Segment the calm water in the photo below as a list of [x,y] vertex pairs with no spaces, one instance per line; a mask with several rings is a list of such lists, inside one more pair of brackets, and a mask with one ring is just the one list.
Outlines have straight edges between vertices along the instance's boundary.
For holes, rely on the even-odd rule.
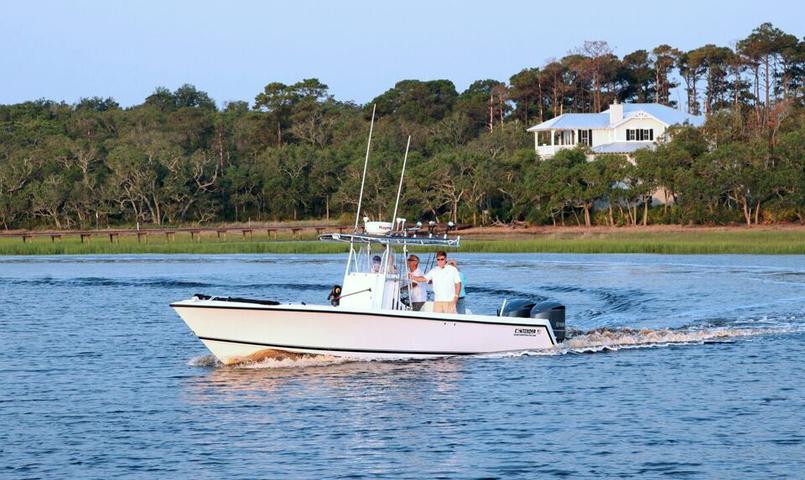
[[198,292],[322,303],[343,268],[342,256],[151,256],[0,257],[0,478],[364,478],[591,477],[804,478],[805,467],[805,256],[459,255],[468,278],[470,308],[490,314],[504,297],[553,297],[565,303],[575,336],[557,351],[411,362],[268,361],[239,368],[218,366],[167,304]]

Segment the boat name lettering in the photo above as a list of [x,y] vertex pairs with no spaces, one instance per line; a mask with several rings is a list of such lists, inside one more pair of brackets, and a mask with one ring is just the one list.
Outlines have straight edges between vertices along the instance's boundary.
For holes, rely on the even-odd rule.
[[536,336],[537,329],[533,328],[516,328],[514,331],[514,335],[517,336]]

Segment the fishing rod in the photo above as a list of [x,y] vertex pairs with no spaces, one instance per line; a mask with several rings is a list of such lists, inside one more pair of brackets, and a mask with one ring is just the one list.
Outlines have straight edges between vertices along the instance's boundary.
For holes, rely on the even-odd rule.
[[[357,207],[355,224],[353,229],[353,233],[357,233],[360,216],[362,201],[370,151],[376,108],[376,104],[374,104],[370,123],[370,127],[365,158],[364,167],[361,182],[358,205]],[[348,273],[354,254],[354,240],[350,239],[350,250],[348,260],[346,264],[345,277]]]
[[358,203],[354,228],[354,233],[357,233],[357,228],[359,223],[362,200],[367,170],[371,144],[376,107],[376,103],[373,108],[370,126],[369,136],[367,144],[364,167],[362,177]]
[[[392,217],[391,219],[392,225],[392,230],[393,232],[396,225],[396,219],[403,183],[411,139],[411,137],[409,134],[405,151],[399,185]],[[386,268],[384,273],[388,274],[388,263],[389,249],[387,246],[385,253]]]
[[396,223],[396,219],[403,183],[407,161],[411,141],[411,137],[409,134],[407,141],[406,149],[405,151],[404,158],[397,195],[395,203],[394,212],[392,218],[393,225],[397,224]]

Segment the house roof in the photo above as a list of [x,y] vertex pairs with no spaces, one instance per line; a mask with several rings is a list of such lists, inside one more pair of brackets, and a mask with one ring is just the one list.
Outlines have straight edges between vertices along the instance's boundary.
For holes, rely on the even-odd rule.
[[[624,117],[619,123],[638,116],[641,112],[647,114],[668,125],[681,124],[687,123],[697,127],[703,125],[704,121],[703,117],[689,114],[664,105],[651,103],[623,103]],[[609,109],[599,113],[570,113],[561,115],[532,127],[526,130],[531,132],[555,129],[589,129],[612,128],[617,124],[610,124]]]
[[532,131],[550,129],[565,129],[588,128],[607,128],[609,124],[609,116],[602,113],[568,113],[561,115],[528,129],[528,131]]
[[[679,110],[664,105],[653,103],[627,103],[623,104],[624,110],[624,118],[628,118],[635,115],[638,112],[644,112],[669,125],[687,123],[698,128],[704,124],[704,117],[689,114]],[[609,114],[609,108],[601,114]]]
[[656,144],[653,142],[637,142],[631,141],[629,142],[616,142],[599,145],[591,149],[592,152],[596,154],[613,154],[632,153],[640,149],[647,148],[652,149],[656,148]]

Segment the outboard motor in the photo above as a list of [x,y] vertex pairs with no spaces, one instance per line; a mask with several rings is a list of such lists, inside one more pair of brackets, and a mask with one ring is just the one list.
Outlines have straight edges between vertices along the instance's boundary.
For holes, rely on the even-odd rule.
[[564,340],[566,331],[565,324],[565,306],[553,300],[547,300],[538,303],[530,300],[523,300],[521,299],[508,302],[502,308],[497,311],[498,316],[526,318],[546,319],[550,322],[556,341],[561,342]]
[[507,301],[502,307],[502,310],[498,308],[497,315],[503,317],[510,317],[529,318],[533,307],[536,305],[536,302],[528,300],[518,300]]
[[565,315],[566,311],[565,306],[555,301],[547,300],[533,305],[530,311],[530,318],[545,319],[549,320],[557,342],[563,342],[566,330],[565,325]]

